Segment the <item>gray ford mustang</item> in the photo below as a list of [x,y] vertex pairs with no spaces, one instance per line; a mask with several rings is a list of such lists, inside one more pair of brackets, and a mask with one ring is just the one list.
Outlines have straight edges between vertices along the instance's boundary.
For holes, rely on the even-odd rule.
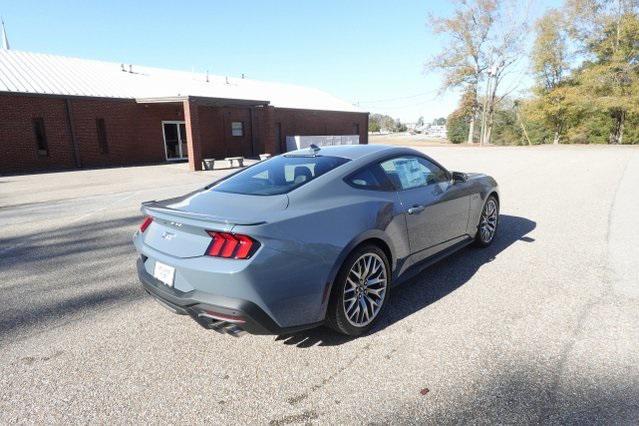
[[139,277],[146,291],[174,312],[189,315],[204,327],[231,334],[282,334],[326,324],[341,333],[354,336],[366,332],[380,316],[388,301],[390,288],[417,274],[426,266],[471,243],[480,247],[488,246],[494,240],[499,220],[499,195],[496,180],[483,174],[450,172],[431,158],[411,149],[376,145],[351,145],[297,150],[253,165],[201,189],[178,198],[143,203],[142,212],[147,216],[134,237],[135,246],[140,255],[137,264]]

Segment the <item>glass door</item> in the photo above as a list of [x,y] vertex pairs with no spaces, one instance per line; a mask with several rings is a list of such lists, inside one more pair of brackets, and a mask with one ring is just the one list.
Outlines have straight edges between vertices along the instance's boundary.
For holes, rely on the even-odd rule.
[[182,160],[187,159],[187,151],[186,136],[185,123],[182,121],[162,121],[166,157],[167,161],[176,160]]

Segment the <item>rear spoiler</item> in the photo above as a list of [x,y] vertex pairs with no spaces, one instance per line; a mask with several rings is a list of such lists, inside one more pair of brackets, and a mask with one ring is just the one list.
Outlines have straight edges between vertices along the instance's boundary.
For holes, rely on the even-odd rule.
[[228,225],[255,226],[266,223],[266,221],[253,222],[249,222],[238,220],[231,220],[227,218],[222,218],[217,216],[169,208],[154,200],[152,201],[143,202],[141,208],[142,213],[153,216],[157,216],[169,220],[173,219],[177,217],[192,220],[207,222],[213,222]]

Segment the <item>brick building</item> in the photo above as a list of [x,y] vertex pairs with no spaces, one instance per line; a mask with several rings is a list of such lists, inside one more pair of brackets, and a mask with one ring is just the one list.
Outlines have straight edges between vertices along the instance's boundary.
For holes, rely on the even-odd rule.
[[202,159],[234,156],[255,157],[262,153],[278,154],[286,150],[286,136],[309,135],[359,135],[359,143],[367,143],[368,115],[349,104],[321,91],[298,86],[169,70],[0,49],[0,174],[36,171],[113,166],[188,160],[191,170],[201,170]]

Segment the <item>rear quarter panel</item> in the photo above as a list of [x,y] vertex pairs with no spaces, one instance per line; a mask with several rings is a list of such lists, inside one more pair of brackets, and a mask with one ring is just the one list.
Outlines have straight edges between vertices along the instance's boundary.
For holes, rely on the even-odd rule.
[[248,234],[256,238],[266,247],[281,254],[277,259],[272,256],[270,268],[264,271],[264,285],[268,287],[263,295],[276,315],[287,318],[287,322],[296,323],[301,318],[320,322],[324,317],[331,285],[344,259],[357,244],[368,238],[378,238],[386,242],[395,258],[405,256],[408,252],[408,244],[406,240],[404,218],[400,214],[395,192],[366,191],[353,188],[343,182],[334,181],[329,192],[319,191],[325,195],[306,196],[301,194],[296,198],[292,192],[289,208],[272,216],[266,224],[255,226],[236,226],[232,231]]

